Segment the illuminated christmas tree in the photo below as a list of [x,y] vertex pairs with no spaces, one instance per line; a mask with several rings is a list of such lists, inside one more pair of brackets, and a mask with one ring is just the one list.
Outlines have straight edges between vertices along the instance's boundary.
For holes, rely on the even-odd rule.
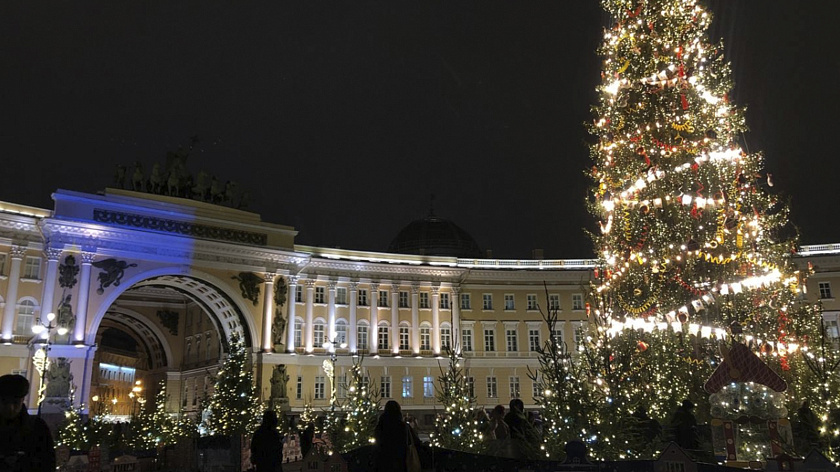
[[71,408],[65,414],[65,421],[59,430],[58,439],[56,443],[59,446],[67,446],[74,450],[88,450],[90,446],[90,435],[86,424],[87,422],[81,414],[81,409]]
[[214,390],[207,408],[207,414],[202,424],[202,428],[210,435],[223,435],[227,436],[253,433],[261,421],[262,407],[254,383],[254,377],[250,364],[250,352],[238,335],[234,333],[229,340],[230,351],[228,356],[223,362],[218,373]]
[[351,367],[345,388],[348,394],[346,402],[341,406],[342,416],[333,435],[333,443],[340,453],[344,453],[357,448],[368,445],[373,441],[375,428],[378,421],[380,396],[378,389],[371,385],[370,378],[362,369],[362,357],[360,356]]
[[711,44],[706,33],[712,17],[696,0],[601,0],[615,24],[606,30],[599,52],[605,58],[592,132],[599,140],[592,148],[594,184],[590,208],[602,227],[594,239],[601,266],[596,270],[590,317],[591,332],[580,358],[595,400],[603,406],[589,412],[593,433],[589,437],[595,455],[639,456],[645,453],[628,424],[640,407],[662,420],[686,397],[698,405],[698,415],[708,414],[708,399],[700,387],[718,362],[718,342],[731,337],[764,352],[770,365],[798,382],[805,371],[793,368],[792,352],[812,334],[820,317],[796,302],[802,278],[790,258],[796,249],[796,231],[788,219],[788,207],[769,191],[772,176],[762,174],[762,156],[745,152],[738,140],[746,128],[742,110],[730,103],[731,75],[720,45]]
[[148,402],[141,402],[141,412],[132,422],[132,432],[133,446],[137,449],[151,449],[161,445],[174,445],[182,438],[193,437],[195,433],[195,424],[185,414],[178,418],[166,411],[166,405],[168,398],[165,381],[161,381],[158,392],[156,394],[153,409],[148,406]]
[[435,416],[434,432],[431,436],[432,445],[448,449],[472,452],[481,452],[487,444],[483,439],[481,425],[476,416],[477,404],[463,371],[461,360],[454,349],[448,349],[448,366],[445,371],[442,366],[439,378],[439,387],[437,391],[437,400],[444,409]]

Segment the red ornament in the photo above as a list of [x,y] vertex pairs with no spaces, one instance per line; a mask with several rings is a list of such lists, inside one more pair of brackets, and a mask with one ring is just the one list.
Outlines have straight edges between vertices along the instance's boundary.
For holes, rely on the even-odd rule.
[[647,350],[649,346],[648,344],[643,341],[639,341],[637,346],[638,346],[639,351],[643,352]]
[[684,110],[688,110],[689,106],[687,99],[685,95],[686,94],[680,94],[680,97],[683,111]]

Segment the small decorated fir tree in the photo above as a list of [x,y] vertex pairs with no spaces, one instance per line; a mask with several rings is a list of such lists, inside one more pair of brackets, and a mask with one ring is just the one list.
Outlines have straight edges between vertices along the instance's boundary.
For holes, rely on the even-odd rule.
[[437,398],[445,410],[436,416],[433,435],[430,437],[433,445],[448,449],[472,452],[483,451],[484,442],[480,423],[476,417],[476,404],[463,371],[461,360],[453,349],[447,352],[449,364],[445,371],[442,366]]
[[207,414],[203,421],[202,428],[210,435],[230,435],[249,434],[253,432],[259,424],[262,412],[262,408],[254,384],[254,376],[250,366],[250,354],[248,348],[237,334],[233,334],[229,340],[230,352],[228,357],[223,362],[218,375],[213,394],[210,399],[207,409]]
[[338,451],[342,453],[370,444],[373,440],[375,428],[378,420],[380,396],[378,389],[371,385],[370,378],[362,369],[362,356],[352,364],[346,386],[348,399],[341,407],[343,415],[333,436],[333,442]]

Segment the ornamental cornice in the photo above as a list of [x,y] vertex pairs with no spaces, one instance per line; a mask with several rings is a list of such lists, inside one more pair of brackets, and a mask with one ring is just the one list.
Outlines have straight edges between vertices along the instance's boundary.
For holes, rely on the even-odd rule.
[[13,259],[22,259],[26,252],[27,246],[23,245],[19,245],[15,244],[10,249],[10,257]]
[[43,250],[45,256],[48,261],[58,261],[63,251],[61,248],[48,247]]
[[418,280],[423,280],[427,281],[432,279],[455,280],[462,276],[466,269],[417,265],[384,264],[365,262],[332,260],[316,258],[311,258],[306,269],[320,274],[327,273],[344,276],[350,276],[361,272],[377,278],[388,279],[400,279],[409,281]]

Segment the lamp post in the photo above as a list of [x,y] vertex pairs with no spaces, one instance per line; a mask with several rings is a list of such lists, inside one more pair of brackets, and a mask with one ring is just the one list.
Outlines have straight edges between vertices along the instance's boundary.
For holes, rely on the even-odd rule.
[[330,408],[331,412],[335,412],[337,394],[336,377],[336,371],[335,366],[337,361],[336,346],[345,349],[348,345],[344,342],[339,342],[337,335],[333,340],[324,342],[323,345],[324,349],[328,350],[330,357],[329,371],[328,373],[331,377],[331,395]]
[[56,318],[55,313],[51,312],[46,315],[46,323],[39,316],[31,328],[34,335],[33,341],[40,337],[42,341],[41,342],[40,356],[36,356],[34,363],[39,373],[38,406],[38,416],[41,417],[42,405],[45,395],[45,374],[49,365],[49,354],[51,343],[51,332],[55,329],[59,335],[67,335],[68,329],[63,322],[56,325],[53,324]]
[[130,412],[130,417],[132,421],[135,419],[135,411],[137,403],[144,403],[144,399],[142,398],[141,393],[143,389],[141,380],[137,380],[128,396],[132,399],[131,411]]

